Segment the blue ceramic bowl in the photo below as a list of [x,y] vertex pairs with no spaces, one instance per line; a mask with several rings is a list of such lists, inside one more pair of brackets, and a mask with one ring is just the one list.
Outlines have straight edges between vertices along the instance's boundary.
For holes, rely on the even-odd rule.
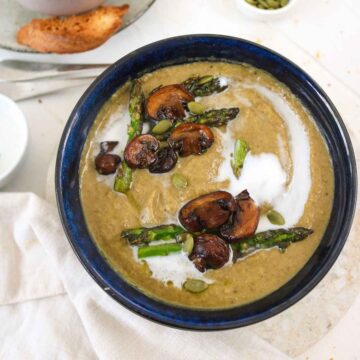
[[[356,202],[357,184],[354,154],[348,134],[339,114],[329,99],[316,82],[294,64],[277,53],[253,43],[235,38],[211,35],[191,35],[167,39],[143,47],[122,58],[101,74],[87,90],[76,105],[66,125],[58,151],[56,170],[56,187],[58,206],[65,231],[72,246],[83,265],[99,286],[117,301],[132,311],[149,319],[168,325],[181,328],[203,330],[215,330],[233,328],[248,325],[266,319],[290,307],[313,289],[330,269],[341,251],[350,230]],[[312,114],[329,148],[335,170],[335,195],[330,221],[322,241],[314,254],[304,267],[293,279],[276,291],[262,299],[246,305],[224,310],[196,310],[174,306],[148,297],[122,279],[109,265],[100,254],[88,231],[80,201],[79,186],[79,166],[82,150],[89,131],[100,109],[113,93],[127,81],[141,76],[146,73],[169,65],[189,63],[200,60],[244,62],[269,72],[280,81],[286,84]]]

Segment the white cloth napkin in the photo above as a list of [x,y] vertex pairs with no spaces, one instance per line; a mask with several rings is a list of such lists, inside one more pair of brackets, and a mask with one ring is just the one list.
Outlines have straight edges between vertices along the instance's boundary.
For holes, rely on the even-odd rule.
[[131,313],[103,292],[82,267],[72,250],[62,229],[57,211],[52,205],[33,194],[18,194],[2,193],[0,199],[0,359],[157,359],[161,358],[170,359],[289,359],[285,355],[253,333],[249,328],[209,333],[178,330],[156,324]]

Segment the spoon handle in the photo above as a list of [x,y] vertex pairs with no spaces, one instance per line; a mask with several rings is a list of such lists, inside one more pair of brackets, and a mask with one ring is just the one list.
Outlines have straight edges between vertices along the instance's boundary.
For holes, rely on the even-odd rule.
[[86,85],[89,85],[93,78],[80,78],[78,79],[55,79],[51,81],[38,81],[12,82],[6,82],[0,83],[0,93],[5,95],[15,101],[18,101],[27,99],[41,95],[45,95],[54,92],[69,88]]
[[76,76],[85,74],[89,76],[96,76],[106,69],[111,64],[70,64],[50,63],[34,62],[18,60],[2,60],[0,63],[0,81],[27,81],[37,79]]

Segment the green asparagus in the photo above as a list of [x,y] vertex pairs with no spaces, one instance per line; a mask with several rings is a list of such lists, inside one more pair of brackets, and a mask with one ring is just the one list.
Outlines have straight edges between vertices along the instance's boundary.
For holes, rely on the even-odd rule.
[[221,85],[220,79],[211,75],[207,75],[202,77],[198,76],[192,77],[183,82],[182,84],[186,89],[188,91],[195,97],[199,96],[200,97],[207,96],[212,94],[221,92],[227,88],[227,85]]
[[237,139],[235,143],[234,151],[233,155],[233,159],[231,160],[231,164],[234,175],[238,178],[239,178],[241,170],[243,166],[245,158],[249,150],[249,147],[246,141],[239,139]]
[[[142,89],[141,84],[138,80],[134,80],[130,93],[129,109],[130,117],[130,124],[128,128],[128,143],[136,137],[136,136],[141,134],[142,130],[143,121],[144,115],[144,102],[145,98]],[[130,188],[132,181],[132,169],[123,161],[118,169],[115,179],[114,186],[114,190],[118,192],[126,193]]]
[[158,245],[150,246],[142,246],[138,248],[138,258],[142,259],[143,258],[157,256],[166,256],[170,254],[170,253],[179,252],[182,250],[182,245],[177,243],[167,243]]
[[261,249],[266,249],[274,247],[278,247],[280,251],[284,251],[291,243],[303,240],[304,239],[313,233],[313,230],[301,227],[294,227],[296,228],[284,229],[270,230],[263,232],[258,233],[238,243],[232,245],[233,249],[237,250],[240,254],[240,256],[244,256],[254,251]]
[[212,127],[218,127],[226,124],[237,116],[239,112],[239,108],[222,108],[224,109],[209,110],[200,115],[192,115],[187,118],[182,122],[191,123],[196,123],[206,125]]
[[117,192],[126,193],[130,188],[132,181],[132,170],[127,164],[124,160],[119,167],[117,171],[117,174],[115,178],[114,186],[114,190]]
[[141,134],[142,130],[144,113],[144,103],[145,99],[141,84],[138,80],[134,80],[130,93],[129,109],[130,117],[130,125],[128,128],[128,143],[136,136]]
[[154,136],[160,141],[166,141],[176,127],[184,123],[197,123],[209,126],[210,127],[219,127],[224,125],[235,118],[239,112],[239,108],[222,108],[224,109],[209,110],[200,115],[192,115],[185,119],[180,121],[177,121],[170,129],[165,132],[161,134],[157,134],[149,132]]
[[133,245],[146,244],[152,241],[165,240],[171,240],[175,239],[186,231],[182,227],[172,224],[168,225],[162,225],[150,228],[146,228],[144,227],[126,230],[122,232],[121,236],[129,241],[130,244]]

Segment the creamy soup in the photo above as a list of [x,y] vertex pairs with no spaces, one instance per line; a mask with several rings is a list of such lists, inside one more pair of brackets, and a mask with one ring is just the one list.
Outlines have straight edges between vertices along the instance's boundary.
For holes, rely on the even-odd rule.
[[[267,73],[247,65],[212,62],[199,62],[191,64],[167,67],[147,74],[140,79],[146,96],[158,86],[181,83],[193,75],[212,75],[220,78],[220,83],[228,87],[224,91],[195,99],[209,109],[239,107],[239,114],[225,126],[212,128],[215,143],[203,154],[180,157],[172,170],[162,174],[151,173],[146,169],[134,170],[131,189],[125,194],[113,190],[115,174],[101,175],[95,170],[94,161],[102,141],[120,141],[112,152],[119,155],[123,161],[123,151],[127,142],[127,127],[130,121],[128,108],[130,83],[119,89],[103,107],[92,127],[83,151],[80,170],[81,202],[89,230],[100,251],[114,269],[131,284],[150,296],[164,301],[182,306],[200,308],[224,308],[248,303],[264,297],[289,281],[305,264],[317,248],[326,228],[332,207],[334,184],[332,163],[326,145],[309,113],[289,89]],[[178,211],[187,202],[199,196],[218,190],[224,190],[235,196],[246,189],[261,211],[260,219],[256,232],[282,228],[303,227],[313,229],[313,234],[301,241],[293,243],[282,253],[277,247],[255,252],[234,262],[232,250],[229,260],[223,267],[200,272],[184,252],[146,258],[141,260],[137,258],[137,246],[130,246],[127,240],[121,236],[122,231],[143,226],[148,227],[165,224],[179,224]],[[239,177],[234,176],[231,166],[235,139],[245,139],[250,150],[247,154]],[[191,293],[183,288],[184,280],[189,279],[200,279],[209,285],[205,292]],[[282,215],[285,223],[281,226],[271,223],[266,215],[269,209],[274,209]],[[188,181],[185,187],[174,187],[172,180],[173,174],[179,174]],[[145,123],[143,133],[149,130]]]

